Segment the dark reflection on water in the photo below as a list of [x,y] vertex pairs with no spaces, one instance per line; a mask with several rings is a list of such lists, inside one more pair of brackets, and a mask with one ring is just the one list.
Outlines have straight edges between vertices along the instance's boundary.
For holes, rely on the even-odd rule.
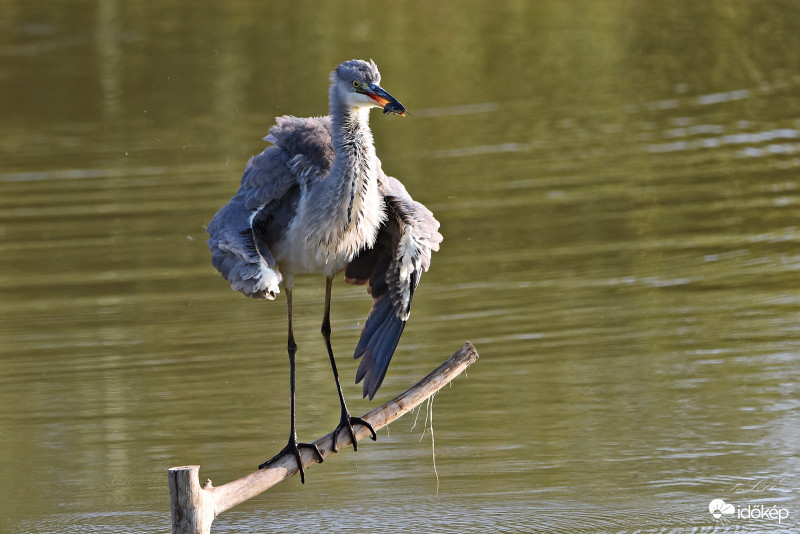
[[[373,116],[376,144],[385,166],[441,219],[445,242],[415,299],[415,310],[380,396],[384,400],[422,376],[469,338],[481,352],[481,361],[433,400],[433,445],[425,411],[397,422],[371,443],[311,469],[306,487],[293,480],[217,518],[214,531],[549,531],[790,531],[797,528],[799,410],[800,138],[800,11],[779,2],[653,3],[599,2],[469,3],[401,6],[403,14],[362,8],[358,17],[339,7],[239,1],[213,5],[100,2],[4,2],[0,11],[0,158],[0,405],[0,474],[15,488],[0,500],[0,526],[10,532],[164,532],[168,527],[166,467],[197,462],[217,486],[248,472],[284,444],[286,429],[285,305],[249,301],[231,292],[210,266],[203,226],[235,190],[244,163],[277,114],[324,114],[327,72],[345,57],[374,57],[382,69],[384,85],[410,107],[414,119]],[[318,437],[337,424],[336,400],[320,335],[322,282],[312,276],[299,281],[296,295],[301,439]],[[340,285],[334,292],[334,344],[348,383],[356,367],[348,357],[370,304],[361,290]],[[789,520],[713,519],[707,503],[721,497],[738,508],[761,505],[788,509]],[[372,408],[349,382],[345,388],[354,413]]]

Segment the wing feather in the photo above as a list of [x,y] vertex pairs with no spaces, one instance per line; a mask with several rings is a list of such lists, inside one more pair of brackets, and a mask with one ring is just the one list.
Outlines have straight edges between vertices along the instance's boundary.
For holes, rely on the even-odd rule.
[[233,289],[256,298],[274,298],[282,278],[276,267],[270,245],[293,217],[300,189],[312,181],[321,179],[328,173],[333,157],[329,117],[301,118],[287,116],[278,118],[265,139],[273,144],[258,155],[251,157],[246,166],[238,193],[214,216],[207,229],[209,236],[208,245],[212,253],[212,263],[231,284]]
[[372,399],[383,381],[390,362],[409,316],[413,295],[422,273],[428,269],[432,252],[438,250],[443,236],[438,232],[439,223],[425,206],[413,200],[398,180],[380,173],[379,185],[388,215],[379,230],[375,245],[359,253],[347,267],[345,277],[349,283],[361,283],[367,279],[374,302],[361,333],[361,337],[354,353],[354,359],[362,358],[356,376],[356,383],[363,381],[363,395]]

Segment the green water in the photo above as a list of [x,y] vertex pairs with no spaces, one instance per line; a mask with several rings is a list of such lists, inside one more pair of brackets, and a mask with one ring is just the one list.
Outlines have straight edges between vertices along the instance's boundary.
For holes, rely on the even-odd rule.
[[[295,478],[216,518],[214,532],[629,532],[794,531],[800,523],[800,66],[800,6],[794,1],[655,2],[577,1],[331,4],[268,2],[0,1],[0,475],[7,486],[0,503],[2,532],[167,532],[170,524],[166,468],[195,463],[217,486],[246,474],[283,447],[288,430],[288,368],[285,350],[285,301],[253,302],[232,291],[211,266],[204,226],[236,190],[246,159],[264,148],[263,137],[277,114],[324,115],[328,72],[345,58],[374,58],[382,70],[382,85],[410,109],[412,119],[373,114],[372,124],[383,167],[439,218],[445,240],[418,288],[410,321],[376,402],[361,401],[351,354],[371,302],[360,288],[336,284],[333,307],[333,341],[351,410],[360,414],[402,391],[470,339],[482,358],[433,401],[433,443],[425,411],[402,418],[354,453],[351,448],[308,471],[305,487]],[[298,431],[302,440],[316,439],[337,425],[338,403],[319,329],[324,289],[322,277],[298,277],[294,303],[298,358]],[[761,505],[789,512],[781,522],[738,513]],[[714,519],[707,506],[716,497],[736,506],[737,514]]]

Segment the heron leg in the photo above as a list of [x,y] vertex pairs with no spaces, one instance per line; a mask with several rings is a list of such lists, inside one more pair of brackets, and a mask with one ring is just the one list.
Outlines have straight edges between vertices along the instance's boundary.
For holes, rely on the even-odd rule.
[[334,432],[333,447],[333,452],[338,452],[338,447],[337,443],[339,431],[346,428],[351,438],[354,450],[357,450],[357,442],[355,434],[354,425],[360,424],[367,428],[371,433],[370,437],[374,442],[376,439],[376,433],[371,424],[359,417],[352,417],[348,411],[339,378],[331,343],[330,334],[331,336],[330,314],[331,298],[333,277],[328,277],[326,281],[326,293],[323,320],[321,330],[329,356],[341,406],[341,416],[339,424]]
[[291,289],[286,288],[288,320],[288,352],[290,364],[290,389],[291,393],[290,408],[291,430],[287,445],[274,457],[259,465],[259,469],[266,467],[286,454],[290,454],[294,456],[297,462],[301,478],[301,483],[304,483],[304,470],[300,451],[300,447],[311,448],[319,464],[324,460],[318,448],[314,443],[304,443],[298,442],[296,430],[295,389],[295,356],[297,349],[293,334],[292,317],[292,296]]

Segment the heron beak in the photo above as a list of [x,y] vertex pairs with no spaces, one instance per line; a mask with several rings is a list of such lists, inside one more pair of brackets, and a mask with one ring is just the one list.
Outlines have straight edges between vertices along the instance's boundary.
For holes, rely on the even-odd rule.
[[406,115],[406,109],[400,102],[378,85],[371,84],[368,91],[364,93],[379,105],[383,110],[384,114],[390,113],[402,116]]

